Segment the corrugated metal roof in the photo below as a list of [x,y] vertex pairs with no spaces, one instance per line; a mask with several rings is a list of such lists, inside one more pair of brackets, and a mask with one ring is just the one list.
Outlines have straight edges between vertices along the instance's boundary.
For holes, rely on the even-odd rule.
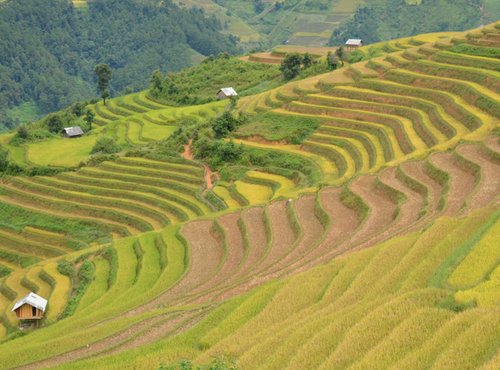
[[227,88],[221,88],[219,92],[221,92],[221,91],[227,96],[238,96],[238,95],[234,88],[230,87],[225,87]]
[[69,136],[77,136],[82,135],[84,134],[83,130],[78,126],[74,126],[76,127],[70,127],[64,128],[65,133]]
[[12,310],[13,311],[25,304],[28,304],[41,310],[45,312],[46,307],[47,303],[47,300],[36,294],[32,292],[31,292],[23,298],[21,300],[17,301]]
[[362,40],[360,39],[349,39],[346,43],[346,45],[355,46],[361,46],[362,44]]

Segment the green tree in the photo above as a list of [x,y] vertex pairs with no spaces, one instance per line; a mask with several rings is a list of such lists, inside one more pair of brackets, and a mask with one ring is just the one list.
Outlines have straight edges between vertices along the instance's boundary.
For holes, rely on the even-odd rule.
[[338,48],[337,48],[335,52],[335,54],[340,62],[343,67],[344,65],[344,61],[345,61],[347,56],[343,47],[342,46]]
[[95,116],[94,112],[89,109],[87,109],[84,119],[84,120],[87,124],[88,125],[88,129],[89,131],[92,130],[92,124],[95,118]]
[[214,132],[216,138],[222,138],[227,136],[231,132],[235,130],[239,123],[238,119],[237,119],[228,111],[226,111],[221,115],[212,121],[212,128]]
[[20,126],[17,132],[17,135],[19,138],[24,140],[28,138],[29,134],[27,127],[25,125],[21,125],[23,126]]
[[102,99],[103,99],[104,105],[106,105],[106,99],[110,97],[109,87],[112,76],[112,71],[108,64],[101,63],[96,66],[94,71],[97,77],[97,87]]
[[83,116],[81,115],[85,114],[85,104],[80,102],[75,102],[70,108],[71,112],[78,117]]
[[154,95],[158,95],[162,93],[163,77],[163,75],[160,70],[155,70],[152,75],[150,81],[151,89],[151,93]]
[[340,65],[340,62],[338,56],[330,51],[329,51],[327,55],[327,64],[329,68],[329,69],[333,70],[337,69]]
[[309,68],[313,63],[314,61],[310,54],[309,53],[305,53],[303,57],[303,62],[302,60],[303,68],[305,69]]
[[53,133],[59,133],[63,130],[64,126],[64,121],[60,114],[51,114],[53,115],[49,115],[45,121],[45,123],[49,131]]
[[8,151],[4,149],[0,146],[0,173],[6,171],[9,165],[8,156]]
[[296,77],[300,72],[303,59],[300,54],[296,53],[291,54],[287,54],[284,59],[280,67],[280,70],[286,80],[290,80]]

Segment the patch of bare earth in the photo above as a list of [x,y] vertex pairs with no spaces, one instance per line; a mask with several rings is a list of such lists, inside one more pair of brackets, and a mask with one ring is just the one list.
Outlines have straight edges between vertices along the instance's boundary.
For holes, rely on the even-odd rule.
[[188,143],[184,145],[184,152],[182,153],[182,157],[189,160],[193,160],[192,145],[192,139],[190,139]]
[[316,200],[314,196],[304,196],[289,204],[294,207],[298,221],[302,229],[302,238],[296,247],[286,256],[269,269],[271,276],[277,276],[282,270],[287,268],[292,263],[305,257],[316,247],[318,242],[320,241],[325,230],[315,215]]
[[239,272],[235,274],[233,286],[231,286],[221,293],[217,299],[220,300],[225,299],[249,290],[255,285],[248,284],[248,280],[253,276],[254,271],[265,257],[268,250],[268,242],[267,242],[265,226],[263,220],[263,208],[250,208],[242,213],[242,218],[245,224],[248,235],[248,248],[247,253]]
[[181,299],[185,299],[188,295],[196,293],[218,273],[219,266],[223,259],[224,252],[219,242],[213,236],[211,231],[212,227],[212,221],[205,220],[191,222],[185,225],[182,229],[182,234],[189,243],[189,265],[187,273],[181,279],[178,284],[173,287],[146,304],[128,312],[128,315],[136,314],[150,311],[161,305],[173,305]]
[[420,161],[405,162],[401,167],[406,174],[422,184],[428,189],[428,209],[426,217],[436,214],[439,210],[439,204],[443,191],[443,187],[436,181],[427,174],[424,167],[424,162]]
[[[287,213],[287,206],[285,201],[278,202],[274,202],[267,207],[272,237],[272,242],[268,253],[264,261],[259,265],[255,271],[256,275],[262,271],[264,271],[287,255],[296,241],[296,236]],[[253,280],[263,280],[260,278],[256,278]]]
[[496,137],[490,137],[484,141],[484,144],[490,149],[497,153],[500,153],[500,139]]
[[[209,285],[215,289],[221,285],[227,285],[231,283],[235,275],[242,266],[244,255],[244,245],[242,235],[238,226],[239,215],[237,212],[219,217],[218,221],[225,233],[226,251],[225,260],[223,265],[215,277],[211,281]],[[212,294],[208,293],[200,296],[193,303],[201,303],[206,302],[211,298]]]
[[481,150],[478,145],[465,144],[457,148],[458,153],[467,159],[475,163],[481,167],[481,177],[477,188],[471,198],[471,208],[475,209],[486,206],[493,198],[500,194],[500,166],[487,157]]
[[33,370],[43,368],[53,367],[61,364],[96,356],[116,353],[142,345],[147,344],[168,336],[174,335],[185,330],[199,322],[204,316],[202,308],[190,311],[156,316],[152,318],[144,320],[129,327],[124,330],[104,339],[63,354],[55,356],[39,362],[21,367],[19,369]]
[[374,237],[386,229],[393,221],[393,215],[397,205],[382,191],[376,188],[376,176],[363,176],[354,181],[350,186],[351,191],[361,197],[370,209],[368,215],[360,229],[348,243],[352,246],[356,245],[359,246],[362,242],[367,243]]
[[290,266],[290,269],[298,269],[303,270],[315,264],[327,261],[336,256],[343,253],[346,249],[343,245],[349,245],[348,241],[353,237],[360,225],[360,221],[356,211],[346,206],[341,200],[340,196],[342,192],[342,188],[328,188],[320,191],[320,199],[322,206],[325,211],[331,218],[330,227],[321,243],[307,256],[302,260]]
[[398,179],[396,177],[396,167],[390,167],[382,172],[379,177],[382,182],[403,194],[406,198],[402,204],[400,204],[400,210],[396,222],[392,225],[380,235],[380,240],[382,240],[406,231],[411,227],[419,223],[421,212],[424,208],[425,204],[425,199],[421,194],[408,187]]
[[473,174],[456,165],[452,155],[448,153],[434,153],[429,160],[436,166],[450,175],[450,184],[447,196],[447,206],[444,214],[450,216],[456,216],[461,210],[465,204],[467,198],[474,188],[475,184],[475,178]]

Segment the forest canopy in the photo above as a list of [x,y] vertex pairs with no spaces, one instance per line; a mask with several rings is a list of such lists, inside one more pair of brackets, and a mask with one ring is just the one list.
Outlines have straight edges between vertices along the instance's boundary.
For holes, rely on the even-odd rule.
[[206,15],[200,8],[182,9],[170,1],[98,0],[89,1],[86,8],[74,8],[70,0],[17,0],[0,3],[0,98],[0,132],[3,127],[11,128],[19,124],[7,114],[9,109],[26,102],[34,102],[40,113],[50,112],[97,95],[94,72],[95,64],[106,63],[114,70],[110,89],[112,96],[129,89],[138,90],[147,86],[151,72],[158,68],[164,71],[175,71],[194,64],[194,60],[223,51],[237,53],[236,40],[233,36],[221,34],[222,26],[217,18]]
[[484,0],[424,0],[419,2],[404,0],[372,0],[365,5],[358,7],[353,17],[342,26],[334,30],[329,45],[340,45],[350,38],[361,38],[367,44],[430,32],[456,31],[475,27],[480,21],[481,14],[480,10],[483,5]]

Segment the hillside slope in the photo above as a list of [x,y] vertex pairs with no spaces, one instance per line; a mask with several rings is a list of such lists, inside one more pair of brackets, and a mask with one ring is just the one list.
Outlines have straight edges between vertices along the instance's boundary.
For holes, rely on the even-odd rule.
[[[500,23],[450,37],[427,35],[378,45],[387,54],[239,99],[236,109],[246,117],[230,135],[218,140],[211,136],[213,118],[230,113],[227,101],[172,108],[152,99],[147,92],[129,95],[89,107],[96,113],[97,135],[106,132],[130,144],[124,153],[68,171],[80,149],[89,150],[93,134],[72,140],[50,139],[71,144],[57,156],[65,170],[55,175],[7,176],[0,181],[0,366],[4,368],[160,368],[181,367],[183,358],[201,364],[236,361],[238,368],[413,368],[495,369],[499,365],[500,334],[498,282],[499,262],[497,243],[499,234],[500,144],[498,136],[500,112]],[[19,332],[12,304],[31,290],[49,298],[47,316],[40,329]],[[199,160],[200,142],[213,140],[222,153],[233,150],[222,163],[209,156]],[[26,155],[12,144],[8,156],[14,160],[45,160],[30,147]]]
[[[167,1],[160,5],[156,2],[128,0],[97,0],[89,2],[85,8],[74,8],[68,0],[53,0],[45,1],[23,0],[0,3],[0,28],[2,32],[0,43],[0,132],[6,127],[10,129],[35,117],[20,117],[21,112],[44,113],[58,110],[72,103],[95,97],[94,66],[99,63],[108,63],[114,72],[111,87],[112,93],[123,93],[127,88],[137,90],[146,87],[152,71],[159,68],[165,71],[175,71],[197,63],[206,56],[224,51],[233,52],[237,50],[234,39],[221,33],[222,27],[218,20],[194,9],[184,10]],[[39,110],[35,110],[30,106],[22,103],[33,103]],[[10,109],[22,105],[21,111]]]

